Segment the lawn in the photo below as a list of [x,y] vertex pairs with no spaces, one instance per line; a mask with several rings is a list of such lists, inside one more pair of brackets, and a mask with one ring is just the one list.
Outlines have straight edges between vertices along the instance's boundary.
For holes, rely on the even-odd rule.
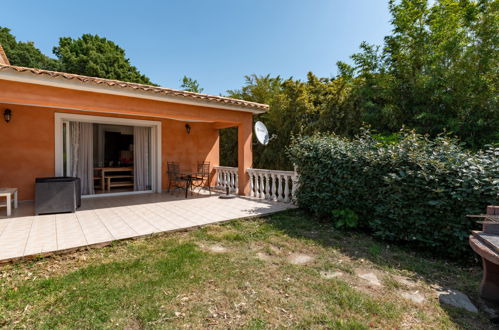
[[[463,291],[476,301],[480,276],[479,267],[465,267],[422,256],[399,247],[378,242],[363,234],[335,230],[330,225],[317,222],[298,209],[262,218],[244,219],[184,232],[170,233],[116,243],[106,247],[3,266],[0,270],[0,327],[53,328],[174,328],[183,327],[244,328],[251,329],[293,327],[302,328],[491,328],[485,315],[470,313],[439,305],[435,290],[438,286],[449,287]],[[402,295],[408,293],[424,298],[423,302],[415,302]]]

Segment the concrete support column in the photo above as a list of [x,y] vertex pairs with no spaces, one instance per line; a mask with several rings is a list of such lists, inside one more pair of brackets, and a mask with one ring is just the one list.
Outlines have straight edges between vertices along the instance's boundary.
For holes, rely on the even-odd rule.
[[252,125],[253,123],[252,118],[252,114],[248,113],[244,120],[238,127],[238,189],[239,195],[249,196],[250,190],[249,176],[247,172],[247,169],[252,167]]

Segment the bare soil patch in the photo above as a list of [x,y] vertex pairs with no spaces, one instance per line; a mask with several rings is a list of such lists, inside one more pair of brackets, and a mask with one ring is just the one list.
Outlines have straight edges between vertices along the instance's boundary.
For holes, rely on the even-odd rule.
[[314,256],[304,254],[294,253],[289,256],[288,255],[288,260],[291,264],[300,265],[308,264],[314,261]]

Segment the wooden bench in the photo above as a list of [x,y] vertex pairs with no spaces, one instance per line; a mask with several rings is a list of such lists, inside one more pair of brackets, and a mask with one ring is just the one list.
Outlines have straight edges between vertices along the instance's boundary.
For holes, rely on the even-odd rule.
[[111,173],[118,173],[118,174],[115,175],[120,175],[119,173],[130,173],[131,176],[133,173],[133,167],[99,167],[93,169],[99,173],[102,179],[101,180],[101,190],[104,191],[106,190],[105,184],[107,180],[106,177],[111,176]]
[[[110,192],[112,187],[127,187],[134,186],[133,179],[133,175],[112,175],[110,176],[105,176],[107,189],[109,193]],[[118,181],[111,181],[114,179],[128,179],[130,180],[122,181],[124,180]]]

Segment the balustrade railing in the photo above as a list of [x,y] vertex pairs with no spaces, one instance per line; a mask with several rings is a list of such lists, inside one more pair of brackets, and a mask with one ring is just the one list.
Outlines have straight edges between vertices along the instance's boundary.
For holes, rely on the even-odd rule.
[[298,186],[297,175],[295,171],[287,171],[260,169],[251,169],[253,168],[247,170],[250,177],[250,196],[263,199],[267,199],[277,201],[288,202],[292,201]]
[[216,173],[217,177],[216,188],[224,191],[225,193],[227,187],[229,188],[229,192],[237,194],[238,192],[238,168],[234,167],[219,166],[215,166]]
[[[293,201],[298,185],[298,177],[295,171],[286,171],[248,168],[247,170],[250,180],[250,196],[257,198],[285,202],[289,202]],[[216,188],[225,191],[228,185],[231,193],[238,193],[238,169],[235,167],[216,166],[215,168],[217,175],[217,181]]]

